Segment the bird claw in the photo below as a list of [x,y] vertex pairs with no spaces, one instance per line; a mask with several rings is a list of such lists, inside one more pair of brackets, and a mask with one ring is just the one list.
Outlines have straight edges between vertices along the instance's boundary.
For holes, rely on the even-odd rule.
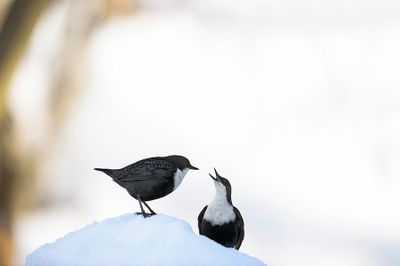
[[157,214],[148,213],[138,212],[137,213],[136,211],[135,215],[141,215],[145,218],[151,217],[152,216]]

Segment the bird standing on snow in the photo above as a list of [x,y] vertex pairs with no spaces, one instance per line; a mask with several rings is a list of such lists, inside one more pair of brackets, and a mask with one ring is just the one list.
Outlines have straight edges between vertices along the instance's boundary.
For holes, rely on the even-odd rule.
[[244,221],[238,209],[232,205],[231,194],[231,186],[228,180],[220,176],[214,168],[216,178],[209,174],[214,181],[216,192],[214,199],[209,204],[203,208],[198,217],[198,223],[199,233],[221,244],[226,247],[234,247],[235,249],[239,249],[242,243],[244,236]]
[[144,159],[120,169],[111,169],[95,168],[94,170],[103,172],[111,177],[117,184],[126,189],[131,196],[139,201],[140,208],[144,217],[149,216],[150,215],[145,213],[142,203],[147,207],[152,215],[156,214],[149,206],[146,202],[163,197],[171,193],[179,186],[189,169],[197,170],[199,169],[191,165],[188,159],[182,156],[172,155],[173,156],[159,157],[155,157]]

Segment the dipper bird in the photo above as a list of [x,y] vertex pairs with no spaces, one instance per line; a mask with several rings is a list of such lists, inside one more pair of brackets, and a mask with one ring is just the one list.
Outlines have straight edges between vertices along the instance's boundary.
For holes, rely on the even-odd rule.
[[[95,168],[94,170],[103,172],[111,177],[117,184],[126,189],[131,196],[139,201],[140,208],[144,217],[156,214],[149,206],[146,202],[163,197],[171,193],[179,186],[189,169],[198,170],[198,168],[191,165],[188,159],[182,156],[176,155],[170,155],[172,156],[160,157],[155,157],[144,159],[127,166],[120,169],[113,169]],[[142,205],[142,203],[148,208],[151,214],[146,214]]]
[[199,233],[221,244],[226,247],[232,247],[238,250],[242,243],[244,236],[244,221],[238,209],[232,205],[231,194],[231,187],[230,183],[227,179],[220,176],[214,167],[215,177],[210,174],[211,177],[214,181],[216,192],[214,199],[209,204],[203,208],[198,217],[198,223]]

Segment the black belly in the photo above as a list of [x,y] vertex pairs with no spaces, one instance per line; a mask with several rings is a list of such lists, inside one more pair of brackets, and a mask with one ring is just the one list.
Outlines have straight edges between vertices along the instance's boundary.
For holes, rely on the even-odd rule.
[[199,226],[199,230],[200,234],[208,237],[209,238],[226,247],[234,247],[238,241],[239,236],[238,234],[238,230],[237,226],[234,221],[232,222],[221,225],[213,225],[209,222],[205,220],[202,220]]
[[132,181],[126,184],[122,185],[125,189],[126,188],[129,194],[136,199],[138,199],[138,195],[142,201],[149,201],[163,197],[171,193],[174,187],[174,183],[173,179],[169,179],[165,178],[166,179],[154,179],[139,181]]

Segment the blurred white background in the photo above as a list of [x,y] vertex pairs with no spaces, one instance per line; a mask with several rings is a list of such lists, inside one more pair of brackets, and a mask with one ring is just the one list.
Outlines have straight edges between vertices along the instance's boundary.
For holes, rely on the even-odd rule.
[[[197,233],[197,214],[213,198],[214,186],[208,175],[216,167],[220,174],[230,180],[233,188],[233,201],[244,217],[246,234],[241,250],[259,258],[271,266],[331,266],[396,266],[400,265],[400,36],[400,2],[387,0],[319,1],[233,0],[140,1],[134,15],[109,20],[93,35],[87,48],[88,55],[82,65],[82,84],[70,116],[58,136],[57,144],[47,152],[40,166],[40,184],[43,207],[20,216],[17,225],[18,262],[22,264],[25,256],[38,247],[92,222],[138,210],[138,203],[106,175],[93,171],[94,167],[119,168],[146,157],[178,154],[186,156],[200,171],[189,172],[178,190],[166,197],[149,203],[155,211],[185,219]],[[66,16],[66,5],[61,2],[49,10],[35,32],[27,55],[14,81],[11,98],[19,127],[24,128],[26,142],[34,145],[44,138],[46,115],[42,108],[47,90],[47,75],[58,39],[57,35]]]

